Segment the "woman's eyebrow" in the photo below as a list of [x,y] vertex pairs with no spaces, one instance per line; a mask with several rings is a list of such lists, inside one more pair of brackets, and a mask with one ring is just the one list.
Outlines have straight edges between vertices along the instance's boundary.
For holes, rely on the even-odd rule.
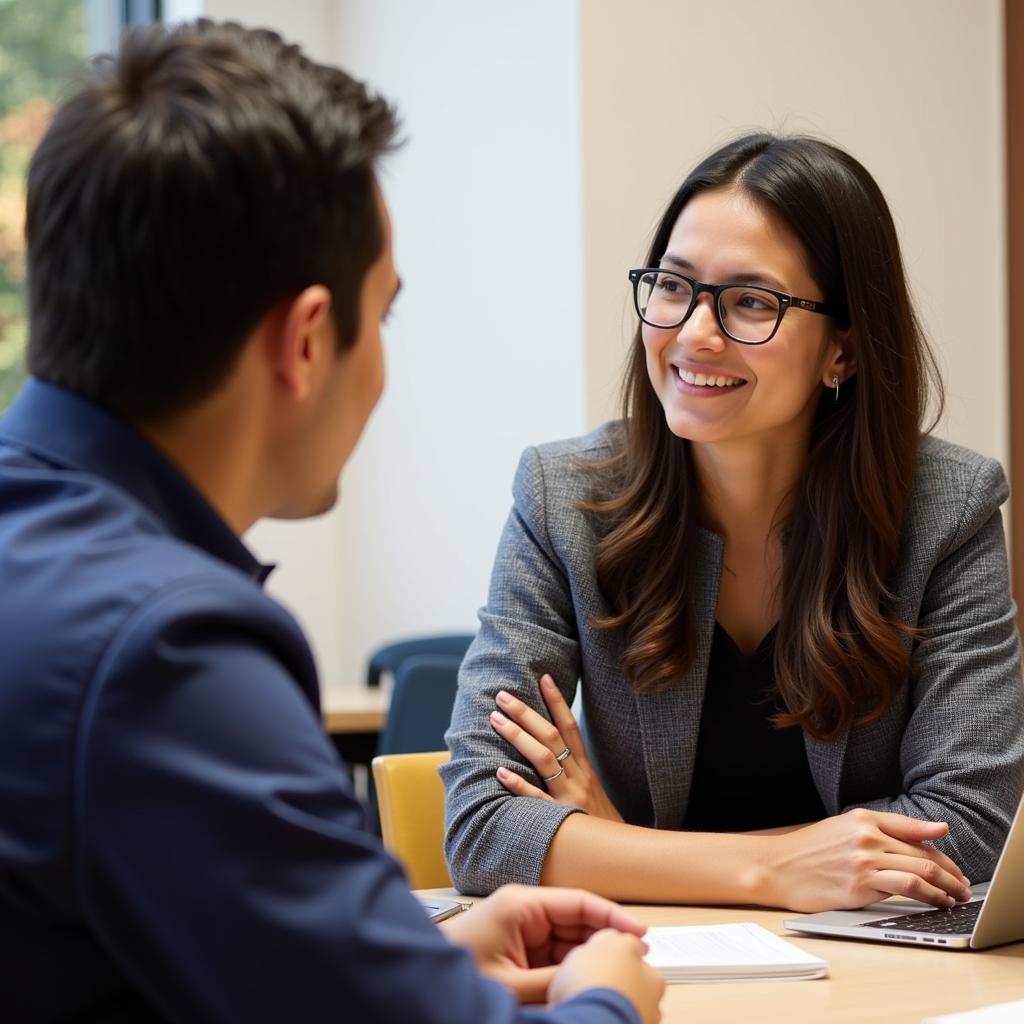
[[[781,291],[789,291],[784,283],[770,274],[756,271],[736,271],[723,278],[719,283],[727,283],[731,282],[761,285]],[[681,257],[667,252],[660,258],[659,265],[668,264],[689,274],[693,275],[695,269],[693,264]]]
[[665,253],[659,261],[659,265],[667,263],[680,269],[692,272],[694,269],[693,265],[688,261],[670,253]]

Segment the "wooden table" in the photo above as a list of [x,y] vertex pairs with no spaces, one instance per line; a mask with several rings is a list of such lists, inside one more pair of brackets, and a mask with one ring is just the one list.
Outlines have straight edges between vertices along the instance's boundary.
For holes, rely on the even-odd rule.
[[[833,1024],[918,1024],[929,1016],[963,1011],[997,1003],[1024,999],[1024,942],[972,953],[799,936],[785,930],[781,922],[792,913],[749,908],[638,906],[628,908],[650,926],[755,922],[831,963],[830,975],[822,980],[669,985],[661,1007],[665,1024],[709,1022],[716,1024]],[[455,897],[454,890],[431,890],[433,894]]]
[[[340,756],[352,772],[353,784],[358,795],[365,800],[370,796],[370,764],[376,752],[379,734],[385,722],[391,690],[361,688],[346,693],[343,697],[332,696],[331,702],[322,709],[323,724]],[[379,827],[374,806],[371,810],[368,827],[376,833]]]
[[332,735],[339,735],[369,733],[379,733],[385,721],[391,693],[380,689],[363,688],[346,693],[343,697],[332,696],[330,703],[323,708],[322,716],[325,730]]

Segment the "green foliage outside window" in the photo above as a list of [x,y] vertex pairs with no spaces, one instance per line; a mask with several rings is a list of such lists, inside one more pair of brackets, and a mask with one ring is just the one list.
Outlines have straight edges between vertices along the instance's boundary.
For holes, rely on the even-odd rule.
[[0,410],[7,406],[24,378],[24,349],[27,336],[24,293],[24,257],[23,234],[26,171],[32,153],[49,120],[54,103],[59,100],[87,54],[84,0],[0,0]]

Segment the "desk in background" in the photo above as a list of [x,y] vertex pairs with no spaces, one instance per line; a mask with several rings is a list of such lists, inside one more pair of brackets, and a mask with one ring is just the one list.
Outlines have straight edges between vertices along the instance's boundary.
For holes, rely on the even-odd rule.
[[322,716],[325,730],[331,735],[355,735],[369,733],[376,735],[380,732],[386,717],[390,694],[387,690],[360,688],[344,695],[343,697],[334,696],[324,708]]
[[[631,906],[630,911],[650,926],[755,922],[830,963],[830,977],[820,980],[668,985],[662,1005],[664,1024],[863,1024],[919,1024],[925,1018],[1024,998],[1024,942],[977,952],[963,952],[804,937],[786,931],[782,922],[792,913],[750,908]],[[452,890],[430,890],[431,895],[462,899]]]
[[333,696],[330,703],[323,708],[322,717],[324,728],[331,738],[341,757],[352,770],[354,783],[360,796],[366,798],[370,763],[376,752],[378,737],[386,718],[390,694],[389,690],[361,688],[347,693],[343,697]]

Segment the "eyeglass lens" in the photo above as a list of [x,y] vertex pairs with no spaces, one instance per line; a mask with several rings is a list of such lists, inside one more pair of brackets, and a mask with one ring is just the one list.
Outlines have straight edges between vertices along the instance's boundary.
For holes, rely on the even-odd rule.
[[[754,286],[736,285],[722,289],[718,298],[718,310],[721,321],[728,334],[737,340],[754,343],[762,342],[770,337],[779,320],[780,300],[771,292]],[[651,273],[642,274],[637,284],[637,300],[643,319],[652,326],[669,328],[678,326],[683,322],[692,301],[693,289],[689,281],[672,273]]]

